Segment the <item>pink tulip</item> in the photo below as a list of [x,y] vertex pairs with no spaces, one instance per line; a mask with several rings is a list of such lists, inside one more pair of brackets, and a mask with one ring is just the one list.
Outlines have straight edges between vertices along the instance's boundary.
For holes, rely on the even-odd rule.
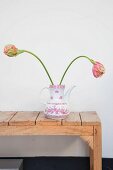
[[32,55],[33,56],[38,60],[43,67],[52,85],[54,84],[48,71],[46,67],[40,58],[33,53],[27,50],[22,50],[15,47],[17,46],[10,44],[8,45],[6,45],[4,49],[4,54],[10,57],[14,57],[25,52]]
[[99,78],[97,77],[101,77],[105,72],[105,69],[103,65],[100,63],[96,61],[93,63],[92,73],[93,72],[94,77]]
[[18,50],[14,45],[8,44],[10,45],[6,45],[4,49],[4,52],[7,56],[12,57],[17,55],[18,54]]

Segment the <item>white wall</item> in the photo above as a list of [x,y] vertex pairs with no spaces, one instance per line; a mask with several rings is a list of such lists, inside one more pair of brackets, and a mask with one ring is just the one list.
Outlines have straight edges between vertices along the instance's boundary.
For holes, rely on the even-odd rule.
[[[71,97],[70,104],[71,110],[78,111],[96,110],[101,118],[103,133],[103,157],[113,157],[113,135],[112,131],[113,127],[113,50],[113,0],[54,0],[0,0],[0,110],[39,110],[44,108],[40,103],[39,93],[42,87],[49,85],[49,82],[44,71],[39,63],[31,56],[27,54],[23,54],[15,58],[9,58],[4,55],[3,52],[4,45],[10,43],[15,44],[18,48],[29,50],[40,56],[47,66],[55,82],[58,83],[65,68],[70,61],[75,57],[79,55],[87,55],[103,63],[106,68],[106,74],[100,79],[96,79],[92,76],[91,69],[91,64],[83,58],[73,65],[65,78],[64,83],[67,88],[72,85],[76,84],[76,88],[73,92]],[[43,137],[0,137],[0,156],[26,156],[49,155],[59,155],[84,156],[88,155],[88,149],[85,143],[76,137]]]

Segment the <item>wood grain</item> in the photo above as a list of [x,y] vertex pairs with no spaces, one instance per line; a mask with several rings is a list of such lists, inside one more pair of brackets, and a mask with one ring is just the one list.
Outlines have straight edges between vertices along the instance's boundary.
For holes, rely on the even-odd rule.
[[93,158],[93,170],[102,170],[102,137],[101,130],[101,126],[94,126],[94,143]]
[[49,119],[45,118],[44,112],[40,112],[39,116],[37,117],[36,124],[39,125],[44,125],[42,126],[48,125],[48,126],[52,125],[56,126],[54,125],[61,125],[61,120],[55,119]]
[[14,112],[10,111],[0,111],[0,126],[6,125],[7,127],[9,122],[15,114],[17,112],[12,111]]
[[79,112],[71,112],[67,118],[63,120],[62,121],[62,125],[67,125],[65,126],[69,125],[67,126],[74,125],[81,125],[81,121],[80,117]]
[[87,142],[87,143],[92,150],[93,150],[93,136],[81,136],[82,139],[86,142]]
[[16,125],[22,126],[28,125],[32,126],[30,125],[34,125],[37,123],[35,122],[37,117],[39,114],[39,112],[33,111],[20,111],[18,112],[17,112],[13,118],[9,121],[9,127],[11,125],[15,126],[13,125],[17,126]]
[[80,126],[47,126],[49,125],[45,126],[36,125],[34,126],[27,125],[23,126],[1,126],[0,129],[0,135],[3,136],[23,135],[71,135],[69,136],[74,135],[83,136],[81,135],[89,136],[87,135],[92,136],[93,134],[93,127],[91,126],[84,126],[86,127]]
[[89,148],[89,152],[90,158],[90,170],[94,170],[94,162],[93,151],[94,147],[93,150],[90,146]]
[[91,111],[93,112],[80,112],[81,119],[82,123],[82,125],[100,125],[100,119],[95,111]]

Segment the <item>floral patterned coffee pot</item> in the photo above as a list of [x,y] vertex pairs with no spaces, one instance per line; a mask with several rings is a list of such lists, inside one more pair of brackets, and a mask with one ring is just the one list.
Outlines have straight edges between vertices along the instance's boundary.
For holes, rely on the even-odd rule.
[[47,103],[42,103],[45,104],[45,112],[44,110],[45,116],[46,118],[57,119],[55,118],[62,119],[66,118],[69,114],[70,113],[69,110],[69,98],[72,91],[75,87],[76,86],[73,86],[70,88],[64,93],[65,87],[65,85],[51,85],[48,87],[46,87],[41,90],[41,92],[40,96],[42,96],[43,91],[47,89],[48,90],[49,90],[50,97]]

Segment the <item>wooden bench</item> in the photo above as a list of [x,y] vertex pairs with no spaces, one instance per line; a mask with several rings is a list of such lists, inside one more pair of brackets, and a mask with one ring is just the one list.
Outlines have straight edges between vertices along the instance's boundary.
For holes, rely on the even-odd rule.
[[19,135],[76,135],[81,137],[84,141],[88,143],[90,152],[90,170],[102,170],[102,158],[101,154],[102,150],[101,135],[101,123],[99,118],[96,112],[82,112],[78,113],[72,112],[67,119],[63,120],[56,120],[46,119],[43,112],[34,111],[12,112],[1,111],[0,114],[0,136]]

